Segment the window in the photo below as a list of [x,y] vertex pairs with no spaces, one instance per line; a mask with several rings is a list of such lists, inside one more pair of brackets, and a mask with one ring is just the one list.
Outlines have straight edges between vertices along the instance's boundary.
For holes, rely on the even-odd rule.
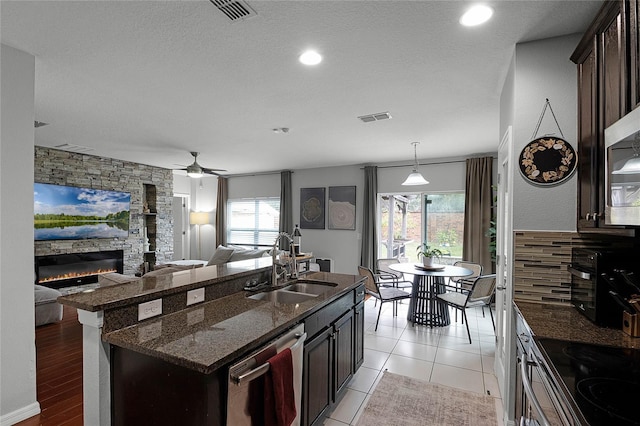
[[421,242],[425,241],[431,246],[439,248],[443,253],[442,263],[451,263],[456,260],[460,260],[462,256],[462,246],[464,227],[464,209],[465,201],[464,192],[445,193],[381,194],[378,201],[378,221],[380,228],[379,236],[378,257],[400,258],[412,262],[417,262],[416,249]]
[[279,197],[269,197],[267,198],[244,199],[228,200],[227,207],[227,244],[249,247],[264,246],[271,246],[273,243],[279,231],[280,200]]

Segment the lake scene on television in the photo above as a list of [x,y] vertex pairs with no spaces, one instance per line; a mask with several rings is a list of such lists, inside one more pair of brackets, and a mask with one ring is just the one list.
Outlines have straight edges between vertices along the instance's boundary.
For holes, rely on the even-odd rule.
[[129,231],[130,201],[131,193],[50,184],[34,183],[34,232],[36,241],[57,240],[68,240],[110,238],[127,238]]

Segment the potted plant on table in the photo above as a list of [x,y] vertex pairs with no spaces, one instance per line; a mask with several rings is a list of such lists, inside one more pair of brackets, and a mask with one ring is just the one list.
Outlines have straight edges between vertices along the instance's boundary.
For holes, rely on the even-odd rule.
[[433,267],[433,258],[439,258],[442,256],[442,252],[439,249],[430,247],[427,243],[422,243],[417,249],[418,257],[422,256],[423,265],[426,267]]

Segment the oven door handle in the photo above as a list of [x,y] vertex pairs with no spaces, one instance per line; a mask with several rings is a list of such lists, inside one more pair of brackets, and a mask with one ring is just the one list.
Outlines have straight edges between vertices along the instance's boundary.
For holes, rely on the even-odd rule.
[[573,267],[569,266],[568,270],[571,274],[572,275],[585,280],[591,280],[591,274],[589,273]]
[[529,363],[527,357],[527,353],[521,355],[521,369],[522,383],[526,394],[535,411],[539,418],[539,424],[542,426],[551,426],[547,418],[544,413],[540,404],[534,393],[534,391],[528,375],[527,366],[529,365],[536,366],[538,365],[534,362]]

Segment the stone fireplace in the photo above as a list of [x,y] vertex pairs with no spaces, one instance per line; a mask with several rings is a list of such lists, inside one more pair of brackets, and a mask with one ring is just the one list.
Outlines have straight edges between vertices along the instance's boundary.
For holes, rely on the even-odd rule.
[[36,283],[48,287],[57,289],[66,287],[83,285],[98,282],[98,275],[114,272],[123,273],[123,250],[111,250],[106,251],[66,254],[59,254],[39,256],[35,256],[35,267]]
[[143,208],[145,186],[155,186],[155,242],[153,256],[157,262],[164,262],[173,259],[173,217],[172,213],[173,193],[173,170],[108,158],[35,146],[34,182],[127,192],[131,194],[129,233],[126,238],[106,238],[67,240],[35,241],[35,256],[41,256],[122,250],[124,254],[124,275],[135,275],[145,260],[144,232],[145,222],[145,213]]

